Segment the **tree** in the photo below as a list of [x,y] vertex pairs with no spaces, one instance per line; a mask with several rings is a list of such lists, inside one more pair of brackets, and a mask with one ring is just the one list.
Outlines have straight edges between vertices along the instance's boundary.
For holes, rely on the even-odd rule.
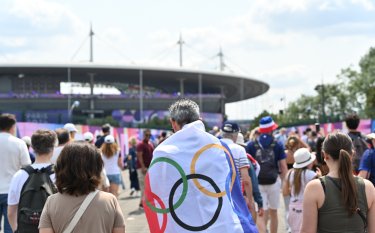
[[352,67],[347,68],[342,70],[339,76],[343,83],[347,83],[347,87],[349,91],[351,101],[354,103],[353,106],[359,113],[362,117],[366,117],[375,118],[375,93],[374,95],[375,87],[375,48],[370,48],[369,52],[364,56],[361,59],[359,63],[360,72],[355,71]]

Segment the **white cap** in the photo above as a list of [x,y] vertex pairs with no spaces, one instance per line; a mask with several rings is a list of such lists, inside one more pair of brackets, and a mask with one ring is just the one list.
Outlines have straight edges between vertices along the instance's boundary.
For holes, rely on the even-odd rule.
[[371,133],[365,136],[368,138],[371,139],[375,139],[375,133]]
[[84,140],[89,142],[93,141],[94,137],[92,133],[91,132],[87,132],[83,134],[83,136]]
[[22,140],[29,146],[31,146],[31,138],[28,136],[24,136],[23,138],[22,136]]
[[75,124],[70,123],[66,123],[68,124],[65,124],[63,128],[67,130],[69,132],[78,132],[78,131],[74,125]]
[[113,136],[111,135],[109,135],[105,137],[104,142],[108,144],[114,143],[115,141]]

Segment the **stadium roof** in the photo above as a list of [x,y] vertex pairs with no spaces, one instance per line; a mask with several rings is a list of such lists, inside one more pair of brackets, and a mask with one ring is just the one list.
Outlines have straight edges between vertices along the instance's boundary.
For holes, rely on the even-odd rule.
[[[225,103],[240,101],[258,96],[268,91],[269,87],[267,83],[245,76],[226,73],[199,70],[184,68],[168,68],[140,66],[114,65],[93,63],[35,64],[20,64],[13,63],[9,64],[0,64],[0,76],[17,76],[20,74],[24,74],[26,78],[41,75],[51,78],[56,78],[63,82],[67,82],[68,72],[70,67],[71,79],[72,82],[89,82],[90,79],[89,74],[95,74],[95,83],[99,83],[115,85],[117,83],[126,83],[134,85],[139,85],[140,81],[140,73],[142,73],[143,85],[155,88],[167,93],[172,93],[179,92],[181,87],[181,81],[183,79],[184,93],[199,93],[199,88],[204,93],[221,93],[222,90],[225,97]],[[201,86],[198,84],[201,76]]]

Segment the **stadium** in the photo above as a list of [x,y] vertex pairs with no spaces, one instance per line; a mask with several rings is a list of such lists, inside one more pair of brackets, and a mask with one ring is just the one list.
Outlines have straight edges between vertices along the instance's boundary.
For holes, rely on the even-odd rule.
[[126,125],[130,123],[145,122],[156,116],[160,118],[165,117],[169,105],[177,99],[184,97],[192,99],[198,103],[204,116],[209,124],[216,124],[221,122],[225,113],[225,104],[248,99],[261,95],[268,91],[269,87],[267,83],[248,77],[225,73],[204,71],[182,68],[163,68],[132,66],[112,65],[92,63],[78,64],[0,64],[0,112],[10,112],[16,114],[18,118],[28,122],[39,122],[60,123],[72,120],[72,116],[84,116],[88,118],[110,116]]

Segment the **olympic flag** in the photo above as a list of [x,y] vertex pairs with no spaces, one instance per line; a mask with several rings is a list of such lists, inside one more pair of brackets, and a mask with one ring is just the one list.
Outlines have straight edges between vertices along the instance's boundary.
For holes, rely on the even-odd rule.
[[219,139],[205,132],[204,124],[200,121],[195,121],[185,126],[167,139],[154,150],[153,159],[147,173],[145,181],[145,193],[144,206],[151,233],[210,232],[249,233],[258,232],[248,210],[241,192],[239,181],[232,157],[227,147],[222,145]]

